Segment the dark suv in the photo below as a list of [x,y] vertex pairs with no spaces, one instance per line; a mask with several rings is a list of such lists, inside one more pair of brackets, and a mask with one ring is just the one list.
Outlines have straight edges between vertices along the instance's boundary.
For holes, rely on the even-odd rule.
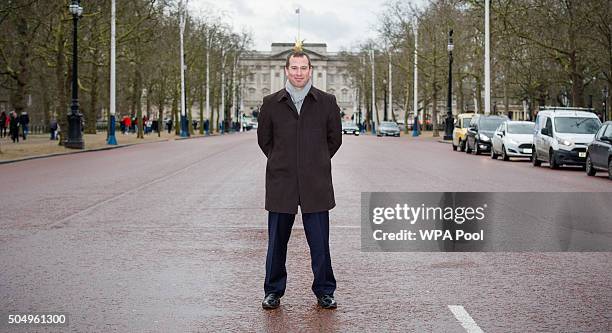
[[608,176],[612,181],[612,121],[606,121],[600,128],[596,134],[593,141],[588,145],[586,161],[586,173],[590,176],[594,176],[598,170],[603,171],[608,171]]
[[472,117],[466,136],[466,153],[472,153],[476,155],[482,152],[490,151],[491,147],[491,140],[496,129],[503,122],[510,119],[506,116],[488,115],[476,114]]

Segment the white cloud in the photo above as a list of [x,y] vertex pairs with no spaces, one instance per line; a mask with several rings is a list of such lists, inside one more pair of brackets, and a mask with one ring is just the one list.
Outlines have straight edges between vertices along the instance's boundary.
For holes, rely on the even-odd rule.
[[378,15],[383,9],[386,0],[312,0],[301,3],[278,0],[221,0],[213,3],[209,0],[190,0],[189,7],[195,12],[205,10],[219,11],[223,13],[222,17],[238,31],[245,29],[252,32],[254,40],[254,49],[262,51],[270,50],[270,44],[274,42],[293,42],[297,37],[298,17],[294,10],[299,7],[301,13],[300,17],[301,23],[300,38],[305,39],[307,43],[327,43],[328,51],[338,51],[343,48],[350,48],[359,42],[376,36],[374,29]]

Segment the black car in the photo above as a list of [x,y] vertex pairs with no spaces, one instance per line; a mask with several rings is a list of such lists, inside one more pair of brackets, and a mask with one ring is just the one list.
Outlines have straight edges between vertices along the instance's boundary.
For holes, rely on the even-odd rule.
[[598,170],[605,171],[607,170],[608,174],[608,178],[612,180],[612,121],[608,121],[601,125],[593,140],[587,147],[586,170],[587,175],[594,176]]
[[493,134],[498,126],[505,121],[509,120],[509,118],[505,116],[489,115],[475,114],[471,119],[466,136],[466,153],[472,153],[476,155],[482,152],[490,151],[491,147]]

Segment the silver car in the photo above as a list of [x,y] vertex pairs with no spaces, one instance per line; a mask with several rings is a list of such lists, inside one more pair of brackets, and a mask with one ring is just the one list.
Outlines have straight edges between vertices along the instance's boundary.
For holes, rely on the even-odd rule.
[[342,133],[345,134],[352,134],[356,136],[357,136],[360,134],[359,129],[356,125],[351,122],[350,122],[347,121],[342,123]]
[[378,137],[379,136],[394,136],[399,137],[400,135],[400,129],[396,122],[384,121],[379,124],[379,125],[376,131]]
[[500,124],[494,133],[492,139],[491,158],[496,159],[500,155],[505,162],[511,157],[521,157],[530,158],[532,154],[533,144],[533,135],[535,123],[527,121],[505,121],[504,123]]

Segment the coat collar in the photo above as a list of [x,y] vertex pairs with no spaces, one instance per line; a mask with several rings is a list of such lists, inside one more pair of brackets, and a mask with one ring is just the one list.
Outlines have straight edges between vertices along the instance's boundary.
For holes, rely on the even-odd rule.
[[[289,94],[285,88],[283,88],[278,92],[277,101],[277,102],[281,102],[286,99],[290,99],[290,98]],[[315,101],[315,102],[318,101],[321,91],[316,88],[313,85],[306,96],[311,95]]]

